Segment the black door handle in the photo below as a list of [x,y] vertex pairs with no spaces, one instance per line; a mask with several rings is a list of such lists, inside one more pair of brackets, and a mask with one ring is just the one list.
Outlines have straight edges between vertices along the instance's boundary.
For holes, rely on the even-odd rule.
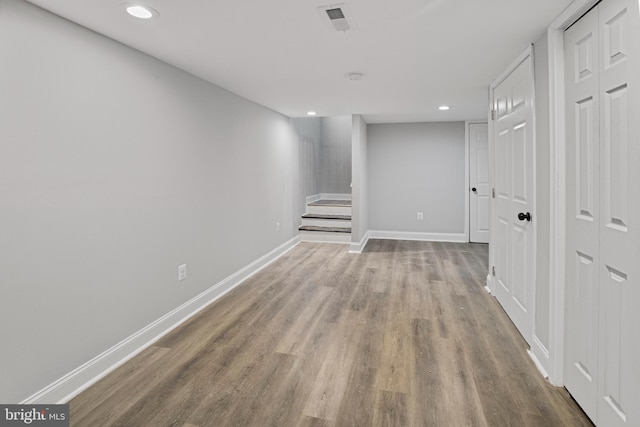
[[518,214],[518,219],[521,221],[525,220],[530,222],[531,220],[531,215],[528,211],[526,214],[521,212],[519,213]]
[[470,190],[475,193],[477,192],[477,189],[474,187]]

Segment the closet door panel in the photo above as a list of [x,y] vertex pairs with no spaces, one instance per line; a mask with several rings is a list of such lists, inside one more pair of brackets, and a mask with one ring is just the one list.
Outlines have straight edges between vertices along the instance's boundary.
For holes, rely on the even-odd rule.
[[598,402],[598,425],[617,427],[621,426],[640,425],[638,398],[640,394],[640,322],[636,313],[640,310],[640,191],[637,186],[640,182],[640,144],[638,96],[640,68],[637,68],[638,48],[640,44],[638,1],[626,0],[606,0],[599,5],[600,59],[599,71],[600,97],[600,209],[599,239],[600,243],[600,274]]

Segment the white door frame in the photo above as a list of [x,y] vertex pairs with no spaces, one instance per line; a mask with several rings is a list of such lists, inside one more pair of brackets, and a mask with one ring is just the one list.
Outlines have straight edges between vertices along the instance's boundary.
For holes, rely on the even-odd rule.
[[[487,120],[474,120],[472,121],[465,121],[465,194],[465,223],[464,230],[466,242],[470,242],[470,203],[469,199],[470,185],[470,134],[469,130],[471,124],[488,124]],[[489,159],[489,163],[491,166],[491,162]],[[486,268],[490,268],[488,264]]]
[[566,137],[564,67],[564,31],[600,0],[574,0],[556,20],[548,27],[549,91],[550,163],[550,232],[551,236],[550,259],[550,287],[552,291],[550,297],[550,344],[548,366],[549,381],[556,386],[562,386],[564,382],[563,364],[564,360],[565,261],[566,228],[565,224],[566,198],[566,172],[565,163]]

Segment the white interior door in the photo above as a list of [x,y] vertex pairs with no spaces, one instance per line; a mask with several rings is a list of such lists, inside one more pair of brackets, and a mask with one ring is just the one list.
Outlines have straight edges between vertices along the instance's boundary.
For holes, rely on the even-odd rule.
[[565,56],[567,111],[567,249],[565,379],[566,387],[596,424],[604,426],[640,426],[640,309],[640,193],[635,185],[640,181],[640,89],[640,17],[637,0],[604,0],[565,32]]
[[534,186],[534,174],[533,71],[532,50],[528,49],[518,60],[507,77],[492,86],[493,132],[493,164],[495,197],[492,207],[491,250],[493,254],[494,276],[491,290],[526,340],[531,343],[534,318],[533,306],[535,277]]
[[469,140],[469,175],[470,179],[469,186],[470,228],[470,241],[476,243],[489,243],[490,237],[490,185],[489,162],[488,139],[488,127],[487,123],[470,123],[468,128]]

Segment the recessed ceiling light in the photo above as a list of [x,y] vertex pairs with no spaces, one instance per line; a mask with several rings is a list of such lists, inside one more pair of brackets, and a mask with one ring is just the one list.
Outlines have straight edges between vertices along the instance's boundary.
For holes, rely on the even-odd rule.
[[315,116],[317,113],[314,111],[308,111],[307,114],[309,116]]
[[442,111],[446,111],[450,109],[450,107],[446,105],[444,105],[437,107]]
[[144,19],[149,19],[158,16],[158,12],[151,8],[146,6],[136,5],[128,5],[126,8],[127,13],[137,18]]

